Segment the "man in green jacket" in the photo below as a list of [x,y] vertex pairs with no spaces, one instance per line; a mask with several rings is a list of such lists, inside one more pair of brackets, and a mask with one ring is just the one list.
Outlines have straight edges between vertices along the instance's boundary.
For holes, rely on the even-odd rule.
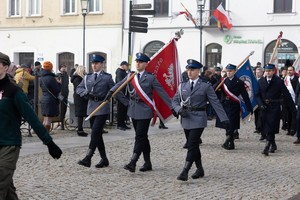
[[48,132],[44,127],[31,107],[27,97],[19,87],[12,82],[10,80],[6,72],[11,63],[8,56],[0,52],[0,199],[13,200],[19,199],[18,198],[13,182],[13,175],[16,168],[16,164],[18,159],[20,150],[22,143],[22,136],[20,131],[21,121],[22,117],[29,123],[39,137],[48,148],[50,155],[55,159],[59,159],[62,153],[61,149],[53,142],[51,137]]

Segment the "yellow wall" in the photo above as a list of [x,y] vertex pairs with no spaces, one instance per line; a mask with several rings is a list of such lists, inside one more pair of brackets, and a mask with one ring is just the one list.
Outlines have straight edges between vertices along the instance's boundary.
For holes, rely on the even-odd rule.
[[[8,17],[7,0],[0,0],[0,7],[2,8],[2,12],[0,12],[0,28],[20,28],[29,27],[27,28],[36,27],[55,27],[82,26],[83,21],[83,17],[81,14],[81,5],[80,0],[77,0],[77,14],[73,15],[62,15],[62,4],[61,0],[41,0],[41,16],[34,17],[30,16],[27,16],[27,0],[21,0],[21,17]],[[86,25],[118,25],[122,24],[122,0],[102,0],[102,14],[91,14],[91,13],[86,16]]]

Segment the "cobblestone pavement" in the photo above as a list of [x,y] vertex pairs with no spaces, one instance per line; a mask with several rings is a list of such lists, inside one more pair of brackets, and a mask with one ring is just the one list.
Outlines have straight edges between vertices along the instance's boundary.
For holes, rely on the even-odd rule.
[[[183,168],[186,150],[181,147],[185,141],[183,132],[180,127],[178,122],[168,123],[169,129],[161,131],[156,127],[151,127],[151,132],[163,132],[159,134],[154,134],[149,137],[152,148],[151,157],[154,171],[146,172],[139,172],[138,168],[143,164],[142,156],[138,162],[136,173],[131,173],[123,169],[124,164],[127,164],[131,156],[134,142],[133,131],[115,132],[120,135],[131,134],[131,138],[120,139],[106,142],[106,148],[110,164],[108,168],[97,169],[93,166],[99,161],[99,152],[94,153],[92,168],[85,168],[75,163],[84,156],[87,149],[87,143],[80,147],[74,147],[63,150],[63,156],[58,160],[53,160],[48,153],[44,152],[28,155],[24,155],[20,157],[14,179],[20,200],[36,200],[47,199],[51,200],[96,199],[173,199],[230,200],[249,200],[288,199],[299,193],[300,187],[299,168],[300,164],[299,153],[300,146],[292,144],[296,137],[286,136],[284,131],[277,135],[278,151],[267,158],[260,153],[264,146],[264,142],[259,142],[259,135],[253,132],[253,124],[242,125],[240,132],[240,139],[236,141],[236,149],[231,151],[222,149],[221,145],[225,138],[224,131],[213,127],[213,122],[209,122],[209,127],[205,129],[202,137],[203,143],[200,147],[205,174],[204,178],[194,180],[190,178],[187,182],[175,180]],[[192,166],[189,176],[195,171],[195,166]],[[104,136],[106,140],[109,136],[110,132]]]

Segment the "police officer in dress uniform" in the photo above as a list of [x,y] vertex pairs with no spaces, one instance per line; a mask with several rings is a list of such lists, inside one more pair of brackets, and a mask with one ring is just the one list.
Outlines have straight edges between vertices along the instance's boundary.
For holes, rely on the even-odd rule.
[[[92,113],[104,100],[106,93],[114,86],[114,82],[111,75],[103,71],[105,58],[100,55],[93,55],[92,60],[92,65],[93,73],[86,74],[85,76],[80,84],[77,86],[76,93],[80,95],[81,97],[88,96],[89,100],[88,99],[87,113],[88,115]],[[103,134],[103,128],[105,124],[107,118],[110,112],[109,104],[106,104],[103,108],[98,111],[94,116],[90,118],[91,132],[91,138],[87,154],[84,159],[81,160],[77,163],[86,167],[90,167],[91,163],[91,159],[96,149],[97,148],[100,153],[101,159],[99,163],[95,165],[96,168],[100,168],[107,167],[109,164],[106,154],[105,147],[102,134]]]
[[[230,123],[230,128],[226,128],[226,139],[222,147],[225,149],[230,150],[235,149],[234,140],[234,133],[236,129],[240,129],[240,113],[241,107],[240,102],[238,98],[241,95],[246,105],[248,111],[253,115],[253,109],[247,92],[245,88],[244,82],[235,76],[236,70],[236,66],[229,63],[226,67],[226,74],[227,76],[223,84],[224,84],[220,89],[221,94],[221,98],[220,100],[227,115],[229,119]],[[217,127],[224,128],[220,121],[217,117],[216,124]]]
[[266,136],[266,144],[262,154],[268,156],[269,152],[274,154],[277,149],[277,146],[275,142],[275,134],[279,132],[281,107],[280,106],[282,101],[281,96],[283,96],[284,101],[288,106],[290,108],[290,112],[296,112],[296,108],[292,98],[289,92],[284,83],[284,81],[274,74],[275,69],[275,65],[269,64],[264,67],[265,71],[265,77],[261,78],[258,82],[258,89],[256,95],[256,99],[259,106],[262,111],[262,131]]
[[[153,112],[151,108],[144,102],[143,97],[139,96],[139,95],[132,85],[132,81],[138,82],[143,92],[152,100],[153,90],[154,89],[167,105],[171,110],[171,100],[158,81],[154,75],[145,71],[145,70],[150,59],[148,56],[142,53],[136,53],[136,67],[137,73],[134,78],[128,86],[130,97],[128,110],[127,114],[132,120],[135,132],[135,141],[133,153],[131,160],[128,164],[123,168],[131,172],[135,172],[137,162],[141,154],[143,153],[145,163],[139,170],[143,172],[152,170],[152,166],[150,158],[150,153],[151,149],[150,144],[148,138],[148,131],[151,119],[153,116]],[[129,75],[114,86],[107,95],[106,99],[110,99],[113,93],[120,85],[126,81]]]
[[214,91],[213,87],[209,83],[202,81],[199,77],[200,69],[203,65],[194,59],[187,60],[188,65],[186,66],[189,79],[187,82],[182,82],[179,86],[177,91],[172,101],[172,105],[175,112],[181,116],[181,124],[185,132],[188,136],[188,149],[186,158],[186,162],[183,170],[177,178],[178,180],[187,181],[188,179],[188,172],[194,161],[197,168],[196,172],[192,176],[193,180],[204,176],[204,171],[202,166],[201,155],[199,145],[199,140],[205,127],[207,126],[207,116],[206,112],[207,100],[212,105],[224,126],[229,126],[229,121],[227,116]]

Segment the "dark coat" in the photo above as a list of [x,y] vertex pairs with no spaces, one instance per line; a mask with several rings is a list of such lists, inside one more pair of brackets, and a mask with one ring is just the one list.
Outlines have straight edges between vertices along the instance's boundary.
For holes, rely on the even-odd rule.
[[79,97],[81,96],[77,94],[76,91],[77,86],[80,84],[83,79],[82,77],[76,74],[72,76],[71,81],[73,84],[74,88],[74,92],[73,97],[74,97],[75,115],[77,117],[83,117],[87,116],[87,109],[88,99],[84,97]]
[[256,95],[256,99],[259,106],[266,106],[266,110],[262,112],[262,132],[266,134],[269,133],[279,133],[280,122],[281,110],[281,97],[283,97],[285,104],[287,104],[291,112],[295,112],[296,110],[293,100],[288,90],[285,85],[283,80],[278,77],[279,76],[274,75],[271,80],[269,85],[265,77],[261,78],[258,82],[258,89]]
[[[127,73],[124,69],[118,68],[115,73],[116,75],[115,82],[117,83],[123,80],[127,75]],[[125,86],[122,90],[125,95],[126,95],[126,88]]]
[[58,83],[55,78],[55,74],[52,73],[46,70],[43,70],[41,74],[40,81],[40,86],[42,90],[41,107],[43,116],[53,117],[59,115],[59,101],[57,97],[61,89],[61,84]]
[[295,76],[290,80],[294,91],[296,91],[296,89],[298,82],[298,78],[299,77]]
[[[230,130],[240,129],[240,118],[241,108],[240,103],[234,101],[228,98],[228,97],[222,87],[221,86],[220,95],[221,99],[220,100],[227,115],[229,119],[230,123]],[[235,76],[234,77],[231,81],[228,77],[225,79],[224,83],[227,87],[229,91],[237,97],[241,95],[246,105],[248,112],[253,112],[253,110],[252,105],[247,92],[244,85],[244,82]],[[219,118],[217,118],[216,123],[216,127],[223,128],[223,124],[220,122]]]
[[69,77],[67,73],[66,72],[64,73],[60,73],[56,74],[58,75],[58,80],[60,80],[62,85],[61,86],[61,92],[62,96],[65,96],[63,97],[68,98],[69,90]]
[[295,92],[295,103],[298,107],[299,110],[300,106],[300,83],[298,82]]

